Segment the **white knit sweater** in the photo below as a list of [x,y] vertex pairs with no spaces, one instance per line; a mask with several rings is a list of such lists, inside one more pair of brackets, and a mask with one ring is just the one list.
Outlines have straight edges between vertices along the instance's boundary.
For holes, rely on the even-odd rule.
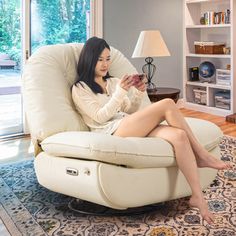
[[82,86],[79,82],[76,87],[75,84],[72,89],[72,98],[76,107],[76,108],[83,118],[88,127],[93,131],[98,132],[102,132],[112,134],[117,128],[123,117],[136,111],[137,111],[141,103],[144,93],[132,87],[133,91],[131,99],[127,95],[128,92],[120,87],[118,83],[120,79],[116,78],[108,78],[107,81],[107,94],[95,94],[84,82]]

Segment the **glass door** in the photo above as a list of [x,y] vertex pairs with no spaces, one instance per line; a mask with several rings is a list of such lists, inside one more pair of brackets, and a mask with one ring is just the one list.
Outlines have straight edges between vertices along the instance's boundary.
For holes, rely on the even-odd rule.
[[90,15],[90,0],[63,0],[65,1],[57,0],[52,1],[50,0],[46,0],[42,1],[38,0],[31,0],[31,7],[30,5],[31,12],[30,16],[31,20],[30,25],[31,38],[30,43],[30,48],[31,54],[38,48],[44,45],[48,45],[62,43],[81,42],[85,42],[90,35],[90,27],[89,23]]
[[0,3],[0,136],[18,133],[23,133],[22,105],[21,87],[21,83],[22,53],[22,33],[21,26],[21,0],[1,0]]

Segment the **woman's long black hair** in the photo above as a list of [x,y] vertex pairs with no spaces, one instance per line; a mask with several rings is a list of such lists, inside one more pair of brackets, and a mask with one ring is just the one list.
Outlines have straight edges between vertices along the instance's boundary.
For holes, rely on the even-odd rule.
[[[97,37],[93,37],[89,39],[88,39],[84,45],[81,51],[78,64],[77,67],[77,77],[75,83],[75,85],[80,82],[82,81],[88,85],[94,93],[103,93],[103,91],[101,87],[95,81],[95,68],[99,57],[105,48],[109,49],[110,50],[109,46],[105,40]],[[103,79],[105,80],[110,77],[109,73],[107,73],[107,74]]]

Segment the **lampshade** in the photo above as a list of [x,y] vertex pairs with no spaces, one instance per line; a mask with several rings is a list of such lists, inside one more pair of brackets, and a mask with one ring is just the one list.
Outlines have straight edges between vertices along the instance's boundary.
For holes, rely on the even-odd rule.
[[155,57],[170,56],[169,50],[168,49],[159,31],[157,30],[153,31],[149,30],[151,31],[141,31],[135,48],[132,57],[134,58],[151,57]]

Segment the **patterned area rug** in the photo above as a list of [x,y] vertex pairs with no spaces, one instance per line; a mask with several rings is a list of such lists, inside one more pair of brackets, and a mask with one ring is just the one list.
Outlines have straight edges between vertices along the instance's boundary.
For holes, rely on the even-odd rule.
[[[204,192],[210,208],[216,215],[216,220],[214,225],[208,225],[199,214],[198,210],[188,208],[188,198],[184,198],[177,200],[166,202],[163,207],[151,212],[138,215],[126,216],[99,216],[85,215],[71,211],[68,207],[68,203],[72,198],[52,192],[39,185],[34,172],[33,161],[29,161],[5,165],[0,165],[0,215],[4,223],[13,236],[21,235],[44,236],[52,235],[55,236],[102,236],[125,235],[141,236],[145,235],[156,236],[170,236],[174,235],[187,236],[205,235],[224,236],[236,236],[236,174],[235,169],[224,171],[219,171],[217,176],[213,183]],[[222,160],[226,161],[230,160],[236,164],[236,139],[225,136],[220,145],[222,154]]]

